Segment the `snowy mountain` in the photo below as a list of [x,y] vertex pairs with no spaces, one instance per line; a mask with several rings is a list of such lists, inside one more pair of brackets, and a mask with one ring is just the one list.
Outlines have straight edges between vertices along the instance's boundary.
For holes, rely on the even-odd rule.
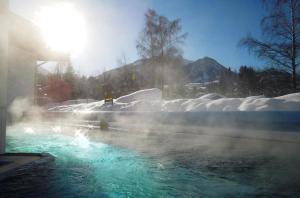
[[200,83],[213,81],[218,80],[222,72],[226,71],[226,68],[215,60],[211,58],[207,57],[201,58],[194,62],[190,63],[185,66],[186,68],[186,73],[189,80],[194,83]]
[[[222,65],[212,58],[208,57],[204,57],[195,61],[191,61],[186,59],[183,60],[183,64],[181,68],[177,68],[183,70],[185,74],[186,82],[189,83],[200,83],[213,81],[218,80],[222,72],[226,71],[226,68]],[[120,74],[125,72],[128,71],[133,71],[141,75],[145,78],[149,77],[149,65],[147,65],[148,60],[138,60],[130,64],[127,64],[118,68],[110,70],[105,72],[105,74],[112,77],[112,78],[116,78],[121,75]]]

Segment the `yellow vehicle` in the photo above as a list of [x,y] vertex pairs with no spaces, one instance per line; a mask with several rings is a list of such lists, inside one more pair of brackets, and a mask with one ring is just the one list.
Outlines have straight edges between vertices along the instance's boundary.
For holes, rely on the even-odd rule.
[[103,86],[104,94],[104,102],[105,104],[109,104],[113,105],[113,97],[112,88],[110,84],[106,84]]

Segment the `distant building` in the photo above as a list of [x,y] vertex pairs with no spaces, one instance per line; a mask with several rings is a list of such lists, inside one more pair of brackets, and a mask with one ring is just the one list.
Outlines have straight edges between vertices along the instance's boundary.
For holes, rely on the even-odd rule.
[[51,51],[47,47],[43,41],[41,36],[37,28],[29,21],[17,15],[10,12],[9,15],[9,34],[8,69],[8,81],[7,88],[8,86],[7,95],[8,103],[11,103],[15,98],[22,97],[27,97],[33,100],[35,91],[35,77],[37,69],[37,61],[68,61],[68,56]]

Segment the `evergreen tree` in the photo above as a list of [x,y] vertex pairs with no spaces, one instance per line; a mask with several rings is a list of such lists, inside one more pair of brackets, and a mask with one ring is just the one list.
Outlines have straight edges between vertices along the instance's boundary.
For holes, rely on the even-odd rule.
[[258,80],[256,72],[252,67],[242,66],[241,66],[239,70],[239,94],[242,96],[249,96],[257,94],[258,90]]

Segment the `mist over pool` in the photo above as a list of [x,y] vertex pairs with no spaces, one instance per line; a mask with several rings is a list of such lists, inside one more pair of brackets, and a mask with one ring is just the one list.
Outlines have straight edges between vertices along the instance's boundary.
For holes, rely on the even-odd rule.
[[[122,134],[110,134],[114,136],[128,136],[144,143],[144,147],[155,147],[162,152],[145,152],[152,149],[129,149],[123,146],[115,146],[107,143],[109,139],[106,134],[100,134],[90,131],[92,135],[88,135],[82,130],[61,127],[61,132],[41,126],[30,127],[30,133],[20,126],[9,128],[7,143],[7,152],[48,152],[57,158],[55,162],[30,173],[24,173],[1,183],[0,193],[6,195],[17,195],[30,197],[39,194],[46,193],[48,197],[160,197],[221,197],[238,195],[244,197],[260,196],[274,194],[274,196],[296,196],[299,191],[292,188],[287,192],[275,190],[284,180],[281,173],[291,174],[284,166],[289,166],[290,159],[281,162],[269,153],[257,153],[259,149],[247,156],[239,155],[233,156],[229,153],[224,152],[225,157],[213,149],[214,145],[207,145],[200,141],[200,147],[196,147],[192,150],[182,146],[172,147],[168,150],[157,144],[167,144],[166,141],[159,142],[156,138],[147,137],[152,140],[142,142],[138,135]],[[183,144],[195,144],[190,139],[175,136],[171,134],[165,134],[164,140],[174,141],[179,138]],[[203,155],[197,161],[198,154]],[[191,139],[200,138],[194,135]],[[297,187],[298,183],[290,182]],[[300,174],[298,170],[292,174]],[[285,149],[286,145],[279,144]],[[205,157],[206,153],[211,155]],[[69,130],[66,134],[64,130]],[[237,142],[236,147],[240,147]],[[98,140],[102,138],[103,142]]]

